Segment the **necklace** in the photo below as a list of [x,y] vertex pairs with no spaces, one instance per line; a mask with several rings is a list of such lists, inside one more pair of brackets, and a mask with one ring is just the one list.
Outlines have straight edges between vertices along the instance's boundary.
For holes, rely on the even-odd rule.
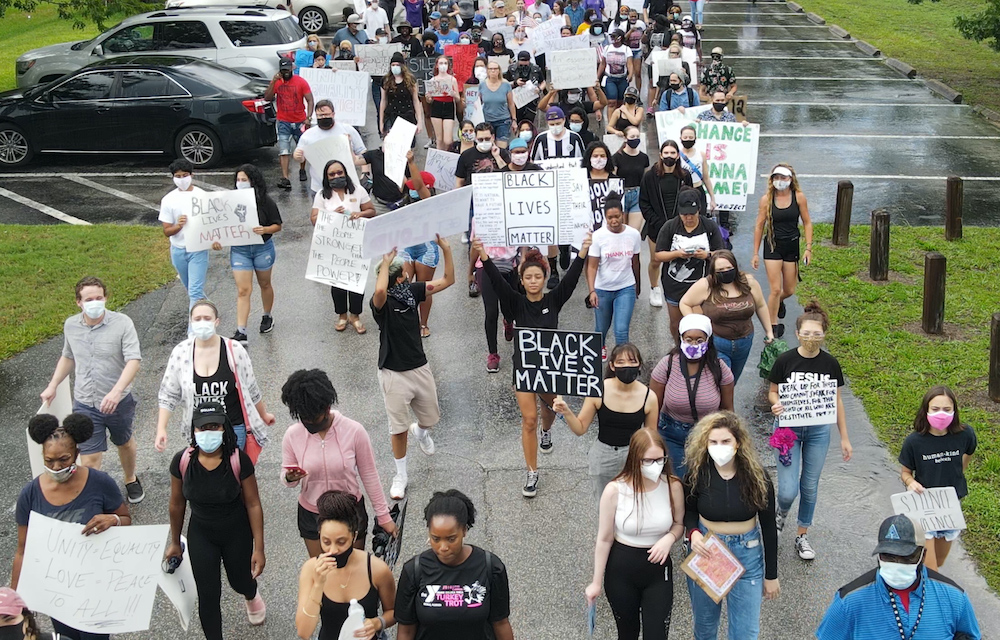
[[[908,640],[904,630],[896,601],[896,593],[890,590],[890,600],[898,631],[902,640]],[[917,628],[920,623],[925,600],[925,583],[922,582],[920,589],[920,603],[914,624],[910,631],[909,640],[912,640],[915,635]]]
[[348,585],[353,574],[354,568],[351,568],[351,569],[348,574],[347,579],[345,583],[339,585],[341,589],[346,589]]

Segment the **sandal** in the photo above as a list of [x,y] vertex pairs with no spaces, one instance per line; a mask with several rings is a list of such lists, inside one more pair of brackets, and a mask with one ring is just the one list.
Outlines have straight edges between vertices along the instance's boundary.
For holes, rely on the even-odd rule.
[[346,328],[348,324],[348,320],[345,318],[338,318],[338,319],[335,325],[335,330],[339,332],[343,332]]
[[420,328],[420,332],[421,338],[426,338],[430,336],[430,331],[428,326],[426,325],[421,325]]
[[360,335],[365,334],[367,330],[362,323],[359,318],[355,318],[355,319],[349,323],[355,328],[356,332]]

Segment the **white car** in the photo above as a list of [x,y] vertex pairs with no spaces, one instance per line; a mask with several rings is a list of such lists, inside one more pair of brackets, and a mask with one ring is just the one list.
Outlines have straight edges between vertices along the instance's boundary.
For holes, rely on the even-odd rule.
[[344,25],[344,8],[350,8],[355,11],[358,4],[355,0],[249,0],[242,2],[235,0],[167,0],[165,8],[196,7],[208,7],[233,6],[237,4],[241,6],[264,6],[275,9],[281,8],[287,10],[297,17],[300,25],[307,33],[320,33],[328,27]]

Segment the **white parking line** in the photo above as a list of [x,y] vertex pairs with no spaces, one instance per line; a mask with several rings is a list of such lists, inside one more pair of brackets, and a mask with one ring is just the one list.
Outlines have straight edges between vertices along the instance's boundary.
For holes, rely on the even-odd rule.
[[80,176],[66,176],[65,179],[81,185],[89,187],[138,205],[154,211],[159,211],[159,208],[155,206],[143,199],[128,193],[98,183]]
[[[831,179],[870,180],[906,180],[929,181],[938,181],[945,182],[946,176],[942,175],[928,176],[898,175],[847,175],[825,174],[809,174],[797,173],[796,178]],[[962,176],[961,179],[967,182],[1000,182],[1000,176]],[[770,176],[766,173],[761,173],[760,177],[766,178]]]
[[91,223],[69,215],[56,209],[15,193],[0,187],[0,196],[3,196],[57,219],[70,224],[79,225],[91,225]]
[[948,103],[940,101],[931,103],[915,103],[911,102],[905,103],[851,102],[832,103],[828,101],[817,102],[811,101],[792,102],[780,101],[768,101],[754,101],[751,103],[754,107],[759,106],[822,106],[831,108],[902,107],[950,107],[969,108],[969,105]]
[[908,78],[875,78],[877,77],[863,78],[831,77],[799,77],[777,76],[740,76],[737,80],[763,80],[802,81],[835,81],[858,82],[867,82],[871,81],[878,82],[890,82],[894,81],[905,82],[918,82]]
[[766,43],[789,43],[793,44],[806,43],[822,43],[845,44],[852,44],[857,41],[853,39],[838,39],[834,38],[826,39],[772,39],[749,37],[744,37],[740,38],[704,38],[702,42],[741,42],[746,43],[753,42],[757,43],[761,42]]
[[[206,190],[213,191],[218,191],[225,190],[225,188],[209,183],[196,179],[192,181],[195,185],[200,187]],[[228,171],[225,175],[232,175]]]
[[[161,177],[165,178],[170,175],[166,170],[154,172],[42,172],[20,173],[0,173],[0,179],[22,179],[45,178],[67,178],[71,176],[84,177]],[[233,171],[196,171],[196,175],[233,175]]]
[[[755,15],[778,16],[795,16],[804,17],[804,14],[792,12],[769,12],[761,14],[757,13],[739,12],[732,12],[722,11],[718,12],[712,11],[705,11],[705,15],[709,16],[728,15],[735,15],[746,16]],[[713,2],[715,5],[717,2]]]
[[761,133],[759,137],[778,138],[855,138],[904,139],[935,139],[958,140],[1000,140],[1000,136],[949,135],[915,135],[893,134],[867,134],[863,133],[855,134],[822,134],[800,133]]
[[775,61],[782,60],[821,61],[855,61],[883,63],[882,59],[871,57],[828,56],[760,56],[726,55],[724,59],[728,60],[732,59],[763,60]]
[[828,29],[828,25],[817,25],[813,24],[805,25],[787,25],[765,24],[721,24],[705,23],[704,27],[737,28],[819,28]]

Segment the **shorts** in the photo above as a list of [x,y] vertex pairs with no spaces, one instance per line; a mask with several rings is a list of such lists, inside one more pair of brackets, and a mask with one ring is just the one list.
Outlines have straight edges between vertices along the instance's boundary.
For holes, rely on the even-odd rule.
[[770,241],[765,238],[763,245],[763,260],[780,260],[784,262],[798,263],[800,257],[799,246],[799,238],[797,237],[789,240],[775,239],[775,246],[772,247]]
[[511,118],[506,118],[506,119],[494,121],[487,121],[493,126],[496,140],[506,142],[510,140]]
[[440,256],[440,250],[435,240],[405,248],[401,256],[404,261],[419,263],[432,268],[436,268],[439,262]]
[[290,155],[294,150],[293,140],[297,144],[302,133],[302,128],[303,122],[293,123],[289,122],[277,121],[277,135],[278,139],[279,155]]
[[604,88],[604,92],[610,101],[623,101],[625,92],[627,90],[629,83],[627,76],[617,77],[607,76]]
[[260,245],[232,246],[230,254],[230,263],[232,271],[269,271],[273,266],[276,256],[273,239],[269,239],[264,244]]
[[632,58],[642,58],[642,54],[643,52],[641,47],[639,48],[633,48],[631,49],[632,53]]
[[378,369],[378,380],[382,393],[392,435],[406,434],[412,421],[408,409],[412,411],[419,426],[426,428],[435,426],[441,420],[435,381],[428,364],[402,373],[387,369]]
[[431,117],[446,120],[455,120],[455,103],[435,100],[431,102],[430,109],[430,113]]
[[639,195],[640,187],[631,187],[625,189],[623,204],[626,214],[640,212],[639,203]]
[[939,539],[943,539],[949,542],[955,541],[959,536],[961,532],[960,530],[939,530],[935,531],[929,531],[925,532],[925,540]]
[[129,442],[133,435],[133,423],[137,402],[130,392],[119,403],[115,411],[111,414],[105,414],[100,411],[99,406],[93,407],[73,401],[73,412],[83,414],[90,418],[94,425],[94,431],[92,437],[79,445],[79,454],[84,455],[102,453],[108,449],[107,442],[107,434],[110,433],[111,442],[117,446],[121,446]]
[[[306,540],[319,540],[319,535],[318,514],[308,510],[299,503],[297,511],[297,519],[298,529],[301,537]],[[367,513],[363,496],[357,500],[356,506],[358,521],[358,539],[363,542],[366,537],[369,524],[369,517]]]

